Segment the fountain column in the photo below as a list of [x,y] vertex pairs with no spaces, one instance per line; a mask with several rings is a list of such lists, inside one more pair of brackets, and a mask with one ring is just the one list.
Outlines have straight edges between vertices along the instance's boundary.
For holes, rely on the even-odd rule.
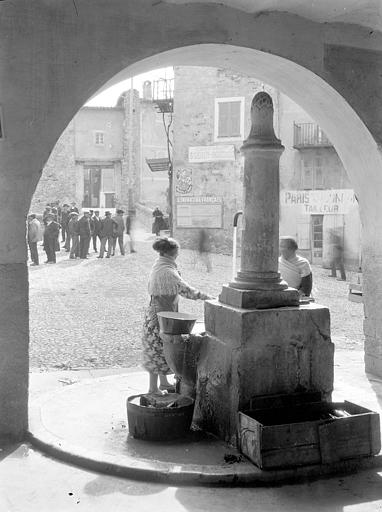
[[245,158],[244,171],[244,194],[243,227],[241,253],[241,268],[233,282],[224,286],[219,300],[224,303],[245,308],[266,308],[279,306],[298,305],[299,299],[297,290],[289,288],[286,282],[282,280],[278,271],[279,237],[279,160],[284,148],[274,132],[273,125],[273,106],[271,97],[266,92],[260,92],[254,97],[251,107],[251,118],[252,124],[249,136],[241,148]]
[[244,181],[244,223],[241,253],[241,267],[233,281],[223,286],[219,300],[205,301],[205,321],[207,340],[202,342],[197,371],[196,402],[194,420],[203,428],[232,443],[236,441],[237,412],[247,407],[250,399],[259,395],[283,394],[305,391],[321,391],[323,399],[330,398],[333,387],[333,361],[334,347],[330,338],[330,319],[328,309],[315,303],[299,306],[298,291],[287,286],[278,272],[279,214],[279,158],[284,148],[274,134],[272,100],[268,94],[261,92],[254,97],[251,108],[252,125],[249,137],[244,143],[242,149],[245,156]]

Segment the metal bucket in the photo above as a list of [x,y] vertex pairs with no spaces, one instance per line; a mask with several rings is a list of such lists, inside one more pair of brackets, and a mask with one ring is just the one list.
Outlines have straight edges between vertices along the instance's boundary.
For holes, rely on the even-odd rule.
[[167,441],[185,436],[189,431],[192,421],[194,406],[194,401],[192,398],[172,393],[168,396],[174,400],[180,397],[187,404],[174,408],[163,407],[162,408],[142,406],[132,402],[144,395],[137,395],[129,396],[126,402],[129,432],[130,435],[137,439],[153,441]]

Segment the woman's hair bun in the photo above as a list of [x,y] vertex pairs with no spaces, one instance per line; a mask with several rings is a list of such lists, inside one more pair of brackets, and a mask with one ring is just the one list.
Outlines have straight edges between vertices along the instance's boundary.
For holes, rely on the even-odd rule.
[[171,238],[167,238],[163,237],[156,240],[153,244],[153,249],[161,254],[170,252],[176,248],[179,248],[179,244],[175,239]]

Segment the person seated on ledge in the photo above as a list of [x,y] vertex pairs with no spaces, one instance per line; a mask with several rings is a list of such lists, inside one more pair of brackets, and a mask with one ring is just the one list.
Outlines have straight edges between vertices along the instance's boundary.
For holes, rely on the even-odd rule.
[[313,283],[311,266],[308,260],[296,254],[298,248],[298,244],[294,238],[285,236],[280,238],[279,251],[280,249],[279,266],[279,271],[282,277],[287,283],[289,287],[296,288],[301,296],[309,297],[311,293]]
[[[153,266],[149,277],[148,290],[150,297],[150,302],[145,311],[143,325],[142,341],[143,355],[143,366],[149,374],[149,393],[160,393],[164,391],[174,391],[173,387],[167,379],[168,374],[173,373],[168,365],[163,352],[163,344],[160,334],[160,328],[157,313],[163,311],[178,311],[179,295],[194,300],[207,300],[213,297],[192,287],[181,278],[175,261],[179,252],[180,245],[174,238],[158,238],[151,247],[160,254]],[[158,375],[160,384],[158,389]]]

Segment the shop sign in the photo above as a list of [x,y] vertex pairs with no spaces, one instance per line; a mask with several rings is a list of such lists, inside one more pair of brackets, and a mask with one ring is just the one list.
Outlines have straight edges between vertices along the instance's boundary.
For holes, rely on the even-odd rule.
[[354,206],[357,202],[353,189],[330,189],[325,190],[282,190],[280,194],[280,206],[293,207],[297,208],[299,213],[308,214],[347,214]]
[[178,196],[176,199],[176,219],[177,227],[184,228],[222,228],[222,217],[223,201],[221,197],[211,196]]
[[235,156],[234,145],[217,145],[213,146],[204,146],[188,147],[188,157],[189,163],[198,163],[220,161],[235,161]]

